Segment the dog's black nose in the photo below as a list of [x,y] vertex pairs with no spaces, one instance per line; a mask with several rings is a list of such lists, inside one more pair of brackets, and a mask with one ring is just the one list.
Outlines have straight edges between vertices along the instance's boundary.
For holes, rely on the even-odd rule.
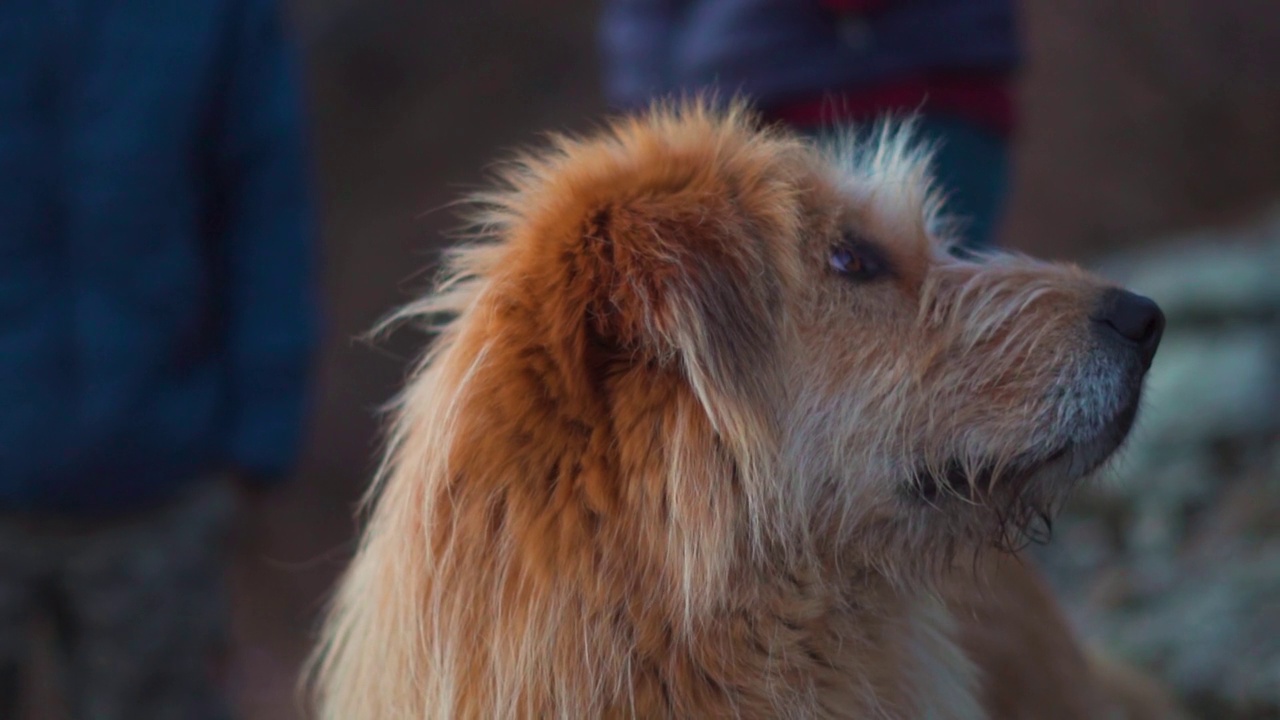
[[1144,366],[1149,367],[1158,347],[1165,325],[1165,317],[1158,305],[1152,299],[1121,289],[1109,289],[1102,297],[1098,314],[1094,316],[1095,320],[1120,337],[1136,345],[1140,351]]

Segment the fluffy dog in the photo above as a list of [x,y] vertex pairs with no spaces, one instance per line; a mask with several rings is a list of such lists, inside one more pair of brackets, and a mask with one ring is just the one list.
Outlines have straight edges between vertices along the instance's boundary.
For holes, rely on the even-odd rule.
[[718,113],[698,102],[620,121],[587,140],[562,138],[505,168],[500,189],[479,198],[478,240],[451,255],[451,274],[436,294],[407,309],[406,317],[450,317],[403,394],[360,549],[339,590],[318,655],[316,693],[322,716],[333,720],[528,717],[1064,718],[1169,717],[1160,691],[1086,660],[1041,584],[1011,552],[1041,529],[1067,492],[1111,455],[1129,430],[1164,321],[1155,304],[1070,267],[1003,255],[961,261],[947,252],[947,228],[923,152],[904,129],[884,128],[871,143],[827,150],[758,124],[741,108]]

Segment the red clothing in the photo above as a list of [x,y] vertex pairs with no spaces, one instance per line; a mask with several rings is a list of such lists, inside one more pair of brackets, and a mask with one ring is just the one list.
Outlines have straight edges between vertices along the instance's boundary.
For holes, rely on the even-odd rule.
[[763,109],[766,118],[802,128],[808,128],[850,122],[863,122],[888,114],[908,114],[916,111],[952,115],[969,121],[1002,135],[1010,135],[1015,125],[1016,113],[1011,78],[1008,73],[975,73],[938,73],[933,75],[901,79],[871,87],[847,92],[832,91],[819,98],[806,98]]
[[[949,71],[900,78],[874,86],[846,92],[836,88],[820,97],[804,98],[765,108],[766,118],[803,128],[868,121],[887,114],[905,114],[923,112],[953,115],[1005,136],[1013,132],[1016,113],[1010,73],[1003,71]],[[876,14],[895,0],[821,0],[822,5],[843,18]]]

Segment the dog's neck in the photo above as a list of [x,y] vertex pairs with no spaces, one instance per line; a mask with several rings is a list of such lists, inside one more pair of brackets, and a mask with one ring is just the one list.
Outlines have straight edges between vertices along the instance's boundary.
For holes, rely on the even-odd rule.
[[[814,566],[804,570],[769,567],[743,573],[730,601],[714,612],[694,619],[688,628],[669,628],[661,646],[630,661],[632,699],[640,716],[798,716],[824,718],[886,717],[937,720],[971,720],[982,716],[975,694],[976,672],[956,643],[955,622],[934,593],[906,594],[896,584],[875,573],[842,573],[843,577],[822,576],[834,569]],[[647,623],[642,618],[633,632],[644,637]],[[654,622],[660,622],[664,612],[655,608]]]
[[920,596],[912,603],[908,646],[910,650],[910,664],[914,670],[909,683],[913,690],[914,716],[923,720],[976,720],[986,717],[978,698],[979,677],[977,669],[959,646],[956,620],[944,604],[935,596]]

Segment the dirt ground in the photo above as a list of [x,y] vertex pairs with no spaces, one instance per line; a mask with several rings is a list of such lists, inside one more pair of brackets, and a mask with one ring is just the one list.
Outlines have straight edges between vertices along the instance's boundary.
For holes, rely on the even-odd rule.
[[[320,195],[322,199],[328,323],[308,452],[295,483],[244,513],[235,567],[237,656],[234,679],[246,719],[281,720],[297,717],[293,685],[325,592],[351,549],[353,507],[370,474],[377,445],[377,408],[390,397],[422,339],[406,331],[376,345],[358,339],[378,318],[428,284],[433,253],[455,218],[443,206],[482,180],[485,164],[548,129],[584,128],[601,113],[594,54],[595,3],[578,0],[480,0],[408,3],[379,0],[295,0],[294,17],[308,53]],[[1280,5],[1253,0],[1090,0],[1078,3],[1029,0],[1023,4],[1028,63],[1019,84],[1023,123],[1017,142],[1014,189],[1003,235],[1007,246],[1057,256],[1082,257],[1193,225],[1236,218],[1280,196]]]

